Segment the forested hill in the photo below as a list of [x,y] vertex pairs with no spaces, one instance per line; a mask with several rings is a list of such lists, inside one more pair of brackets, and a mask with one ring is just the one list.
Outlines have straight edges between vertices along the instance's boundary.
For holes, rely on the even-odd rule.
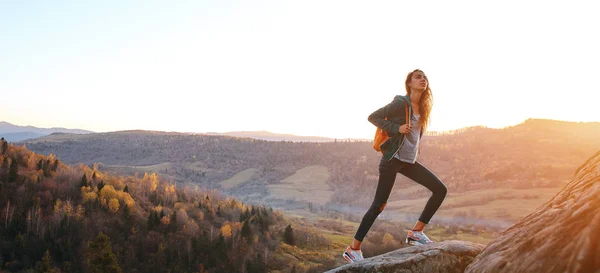
[[84,165],[74,166],[66,165],[53,155],[46,156],[35,153],[21,146],[9,145],[3,138],[0,143],[0,272],[267,272],[288,272],[294,264],[303,263],[307,272],[321,272],[333,266],[333,257],[322,257],[313,255],[310,262],[297,253],[294,245],[320,249],[331,245],[329,241],[314,230],[294,226],[287,221],[281,213],[268,207],[248,205],[231,198],[225,198],[217,192],[179,187],[160,179],[154,174],[146,174],[139,177],[114,176]]
[[[43,154],[54,154],[66,162],[74,164],[81,162],[90,165],[98,163],[100,168],[124,174],[155,172],[166,179],[184,185],[197,185],[211,189],[218,189],[249,202],[267,201],[274,204],[286,200],[308,202],[367,205],[375,187],[380,155],[372,149],[369,142],[342,142],[316,143],[275,142],[245,138],[142,131],[123,131],[119,132],[81,135],[52,135],[24,142],[30,150]],[[425,135],[419,161],[435,172],[448,186],[452,194],[471,190],[498,188],[522,188],[557,187],[563,185],[572,175],[578,164],[590,156],[600,145],[600,123],[582,123],[548,120],[530,119],[521,124],[501,129],[471,127],[443,134]],[[299,181],[316,181],[312,188],[324,189],[325,194],[316,194],[318,200],[310,200],[276,188],[293,175]],[[400,175],[393,191],[399,191],[412,184]],[[426,189],[408,194],[402,198],[416,198],[428,195]],[[302,173],[318,172],[317,176],[302,178]],[[284,185],[293,188],[301,184]]]

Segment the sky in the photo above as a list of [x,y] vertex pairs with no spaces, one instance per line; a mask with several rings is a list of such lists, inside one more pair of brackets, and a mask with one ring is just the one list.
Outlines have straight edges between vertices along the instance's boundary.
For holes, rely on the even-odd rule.
[[0,1],[0,120],[23,126],[75,128],[101,132],[135,129],[186,132],[268,131],[278,133],[339,138],[372,138],[376,129],[367,119],[369,114],[390,102],[395,95],[405,95],[404,80],[410,71],[419,68],[428,76],[434,99],[430,130],[443,131],[472,126],[499,128],[519,124],[531,117],[581,122],[600,121],[599,98],[600,47],[598,5],[593,1],[285,1]]

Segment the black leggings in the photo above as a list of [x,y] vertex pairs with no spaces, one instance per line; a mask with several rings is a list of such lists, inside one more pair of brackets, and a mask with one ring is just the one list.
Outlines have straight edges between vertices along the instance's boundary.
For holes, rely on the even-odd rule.
[[368,231],[378,216],[383,210],[393,187],[397,173],[400,173],[429,189],[432,193],[419,219],[422,222],[426,224],[428,223],[443,201],[447,193],[447,188],[443,182],[434,174],[418,162],[413,164],[401,161],[395,158],[388,161],[382,157],[379,166],[379,179],[376,190],[375,198],[370,207],[364,216],[354,238],[362,242]]

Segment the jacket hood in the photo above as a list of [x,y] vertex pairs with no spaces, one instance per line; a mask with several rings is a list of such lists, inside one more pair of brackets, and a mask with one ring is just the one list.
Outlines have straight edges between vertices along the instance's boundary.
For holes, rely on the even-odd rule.
[[406,101],[408,104],[410,109],[411,107],[412,109],[411,100],[410,102],[410,97],[407,95],[396,95],[394,98],[394,100],[398,99],[402,99]]

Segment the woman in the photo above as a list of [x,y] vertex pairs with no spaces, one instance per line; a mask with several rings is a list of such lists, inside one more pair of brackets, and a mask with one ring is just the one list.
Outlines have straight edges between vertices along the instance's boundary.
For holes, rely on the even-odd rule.
[[[423,232],[424,227],[428,223],[443,201],[447,192],[445,184],[434,174],[417,161],[422,134],[427,128],[432,107],[432,95],[428,80],[423,71],[417,69],[408,74],[405,82],[406,96],[396,96],[392,102],[374,112],[367,119],[376,126],[385,130],[390,138],[381,145],[382,156],[379,166],[379,178],[374,199],[370,207],[364,216],[350,246],[344,251],[343,256],[348,262],[355,262],[363,259],[361,248],[361,243],[375,220],[384,209],[396,178],[396,174],[399,173],[426,187],[433,193],[429,199],[421,215],[412,229],[408,231],[405,242],[412,245],[418,245],[427,244],[432,242]],[[408,107],[409,121],[406,120],[406,107]]]

